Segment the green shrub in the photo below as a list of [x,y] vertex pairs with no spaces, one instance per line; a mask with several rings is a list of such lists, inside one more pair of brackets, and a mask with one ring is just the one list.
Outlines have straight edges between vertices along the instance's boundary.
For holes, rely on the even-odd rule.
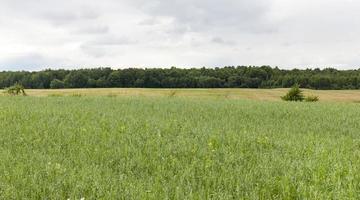
[[315,102],[319,101],[319,98],[316,96],[307,96],[305,99],[306,102]]
[[16,84],[10,87],[5,89],[5,93],[6,93],[12,96],[16,96],[21,95],[26,96],[26,93],[24,88],[21,84],[17,83]]
[[290,89],[286,95],[281,97],[284,101],[302,101],[304,100],[304,96],[302,90],[300,89],[298,84],[295,85]]

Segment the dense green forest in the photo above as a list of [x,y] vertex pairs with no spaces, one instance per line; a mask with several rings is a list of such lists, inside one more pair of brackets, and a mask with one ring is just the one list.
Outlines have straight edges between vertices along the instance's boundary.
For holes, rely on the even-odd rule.
[[47,70],[36,72],[18,71],[20,72],[10,72],[6,71],[0,72],[0,88],[6,88],[16,83],[20,83],[26,88],[40,89],[45,88],[89,88],[130,87],[153,88],[282,88],[290,87],[297,82],[302,88],[321,89],[356,89],[360,88],[360,69],[356,70],[339,70],[331,68],[322,69],[309,69],[301,70],[297,69],[289,70],[285,70],[277,68],[272,68],[268,66],[254,67],[240,66],[236,67],[212,68],[197,68],[185,69],[172,67],[168,69],[162,69],[158,68],[148,69],[131,68],[125,69],[98,68],[92,69],[64,70]]

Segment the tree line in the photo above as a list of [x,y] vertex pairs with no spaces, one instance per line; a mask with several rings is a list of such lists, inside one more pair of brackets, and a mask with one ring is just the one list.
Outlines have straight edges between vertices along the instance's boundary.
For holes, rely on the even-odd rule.
[[135,88],[235,88],[287,88],[297,84],[302,88],[321,89],[360,89],[360,69],[354,70],[338,70],[333,68],[319,69],[299,69],[287,70],[265,66],[229,66],[221,68],[196,68],[186,69],[173,67],[164,69],[160,68],[143,69],[139,68],[116,69],[103,68],[68,70],[61,69],[57,70],[53,70],[49,69],[37,72],[19,71],[15,72],[7,71],[0,72],[0,88],[6,88],[18,83],[29,89],[47,89],[51,88],[55,89],[66,88],[110,88],[114,87]]

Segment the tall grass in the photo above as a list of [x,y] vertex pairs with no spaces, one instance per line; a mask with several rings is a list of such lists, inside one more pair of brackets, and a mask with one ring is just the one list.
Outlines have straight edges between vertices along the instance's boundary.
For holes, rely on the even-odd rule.
[[78,98],[0,97],[0,199],[194,199],[360,199],[360,107],[356,104],[318,104],[209,99],[205,100],[186,98],[153,98],[145,97],[128,98],[86,97]]

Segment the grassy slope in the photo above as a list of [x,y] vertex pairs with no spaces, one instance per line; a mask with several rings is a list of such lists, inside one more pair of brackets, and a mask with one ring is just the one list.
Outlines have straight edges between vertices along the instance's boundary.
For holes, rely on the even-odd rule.
[[[183,97],[219,98],[234,99],[248,99],[257,100],[280,101],[280,96],[282,96],[286,93],[288,89],[135,89],[114,88],[110,89],[73,89],[51,90],[26,90],[30,96],[41,96],[62,95],[66,96],[76,94],[91,96],[152,96],[150,97],[159,96],[169,96],[171,95]],[[315,95],[320,97],[320,101],[331,102],[360,102],[360,90],[304,90],[306,95]]]
[[45,98],[29,97],[0,97],[0,199],[20,199],[24,197],[31,199],[47,198],[52,199],[78,198],[93,199],[203,199],[207,198],[220,199],[242,198],[255,199],[269,199],[273,198],[292,199],[333,199],[360,198],[360,107],[355,104],[261,102],[257,101],[208,99],[145,97],[49,97]]

